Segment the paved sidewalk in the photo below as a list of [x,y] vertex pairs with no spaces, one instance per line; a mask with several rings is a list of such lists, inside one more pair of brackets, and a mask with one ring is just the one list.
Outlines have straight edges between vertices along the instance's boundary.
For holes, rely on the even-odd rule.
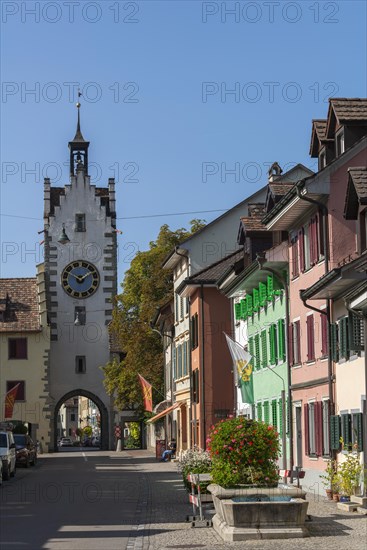
[[353,550],[367,550],[367,516],[356,513],[339,512],[335,504],[321,497],[308,496],[309,504],[308,512],[312,518],[307,524],[311,537],[300,539],[264,540],[226,543],[216,534],[213,528],[203,527],[192,528],[190,523],[186,523],[186,516],[192,514],[192,507],[188,500],[188,496],[183,486],[180,475],[177,471],[177,463],[160,463],[147,451],[126,451],[134,466],[142,475],[142,480],[139,503],[136,513],[136,529],[129,541],[129,550],[156,550],[189,549],[218,550],[232,548],[250,548],[265,550],[295,550],[314,550],[319,548],[323,550],[335,550],[347,548]]

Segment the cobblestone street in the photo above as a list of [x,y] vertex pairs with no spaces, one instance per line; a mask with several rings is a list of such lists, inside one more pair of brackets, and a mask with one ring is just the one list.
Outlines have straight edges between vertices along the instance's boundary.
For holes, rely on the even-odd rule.
[[[140,534],[131,548],[147,550],[164,550],[184,548],[201,548],[206,550],[228,548],[289,549],[310,549],[321,548],[325,550],[349,548],[355,550],[366,550],[367,532],[367,516],[357,513],[338,512],[336,503],[329,501],[325,498],[308,495],[310,520],[306,523],[311,536],[303,539],[264,540],[230,543],[224,543],[211,527],[193,527],[185,521],[187,515],[193,513],[177,469],[177,464],[154,462],[147,451],[129,452],[134,459],[136,466],[144,475],[147,485],[142,497],[139,520],[136,528]],[[207,511],[206,516],[211,518],[211,513]]]

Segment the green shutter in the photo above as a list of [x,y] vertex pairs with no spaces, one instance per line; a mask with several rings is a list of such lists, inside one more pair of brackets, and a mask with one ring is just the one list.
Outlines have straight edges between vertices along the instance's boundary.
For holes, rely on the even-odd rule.
[[247,316],[247,304],[246,299],[242,299],[240,303],[240,318],[243,320],[245,320]]
[[270,364],[274,365],[275,364],[277,363],[277,355],[276,334],[276,325],[272,324],[269,329],[270,350]]
[[337,452],[340,448],[340,439],[341,435],[340,424],[340,417],[337,415],[331,415],[330,418],[330,434],[331,446],[331,450],[337,450]]
[[249,345],[249,352],[251,356],[252,361],[254,357],[254,341],[253,337],[250,337],[248,341]]
[[184,342],[183,347],[183,375],[184,377],[187,373],[187,342]]
[[175,346],[173,349],[173,379],[176,380],[177,378],[177,350]]
[[253,289],[253,311],[258,311],[260,306],[259,301],[259,293],[258,289]]
[[285,361],[286,357],[285,346],[285,326],[284,319],[279,319],[278,322],[278,357],[281,361]]
[[348,319],[349,318],[345,317],[339,321],[339,347],[340,357],[348,359],[347,358],[349,357],[348,340]]
[[283,435],[283,414],[282,399],[279,399],[278,403],[279,411],[279,434],[281,438]]
[[262,405],[260,401],[256,406],[257,410],[257,420],[261,421],[262,419]]
[[266,284],[260,282],[259,285],[259,300],[260,306],[264,306],[266,302],[267,296],[267,288]]
[[342,435],[344,443],[344,449],[349,451],[352,444],[351,423],[351,415],[349,414],[341,414],[341,419]]
[[331,325],[330,323],[330,333],[331,351],[332,359],[334,362],[338,362],[339,358],[338,349],[338,327],[336,324],[332,323]]
[[248,316],[252,315],[253,311],[253,301],[251,293],[246,296],[247,308],[247,314]]
[[273,275],[269,275],[267,278],[267,295],[268,301],[271,301],[273,299],[274,291],[274,286]]
[[272,424],[277,430],[277,402],[274,398],[274,400],[272,400]]
[[265,401],[263,404],[264,418],[264,422],[268,424],[269,422],[269,405],[268,401]]
[[361,413],[353,413],[353,430],[354,434],[353,440],[357,445],[357,449],[355,449],[359,452],[363,452],[363,414]]
[[261,333],[261,366],[264,368],[268,367],[267,366],[268,359],[267,356],[267,345],[266,330],[263,330]]
[[235,306],[235,318],[236,320],[240,320],[241,318],[241,303],[236,303]]
[[364,334],[363,319],[359,317],[355,314],[351,312],[349,315],[349,323],[348,321],[349,329],[349,335],[350,349],[354,351],[362,351],[364,348],[364,337],[363,339]]
[[255,365],[256,369],[259,369],[260,367],[260,338],[259,334],[256,334],[254,338],[255,344]]

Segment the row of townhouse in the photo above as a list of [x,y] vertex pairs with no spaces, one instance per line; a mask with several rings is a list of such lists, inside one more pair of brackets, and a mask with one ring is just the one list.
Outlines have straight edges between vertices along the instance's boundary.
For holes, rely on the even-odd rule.
[[[166,418],[166,435],[177,439],[178,449],[183,451],[196,445],[204,449],[209,426],[231,414],[243,414],[276,425],[281,437],[283,465],[289,468],[301,467],[307,472],[305,485],[317,492],[321,490],[319,477],[325,468],[325,461],[333,455],[343,460],[339,438],[363,451],[366,447],[366,418],[367,372],[365,348],[366,334],[367,292],[367,99],[333,99],[329,101],[327,119],[313,121],[310,154],[318,158],[319,168],[316,174],[301,164],[284,173],[276,162],[271,168],[267,185],[195,234],[173,250],[164,263],[165,268],[173,269],[174,298],[158,312],[155,322],[164,336],[165,360],[166,400],[158,418]],[[243,403],[225,338],[227,332],[253,356],[254,404]]]

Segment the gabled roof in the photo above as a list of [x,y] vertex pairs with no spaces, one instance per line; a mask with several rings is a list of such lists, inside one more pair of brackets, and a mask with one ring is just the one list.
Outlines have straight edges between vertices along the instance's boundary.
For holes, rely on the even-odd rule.
[[357,219],[359,207],[359,205],[367,205],[367,167],[354,167],[348,169],[349,175],[348,183],[345,202],[344,217],[349,220],[353,219]]
[[246,232],[257,231],[262,231],[266,230],[265,226],[261,222],[265,212],[264,206],[265,207],[264,203],[259,203],[257,204],[249,204],[249,216],[240,218],[241,224]]
[[177,289],[177,290],[180,295],[186,286],[210,285],[214,285],[231,269],[239,262],[244,261],[244,254],[243,247],[235,252],[230,254],[206,268],[183,280]]
[[0,279],[0,309],[1,313],[0,324],[0,332],[34,332],[41,331],[37,282],[37,278],[11,278],[7,279]]
[[295,184],[300,178],[300,171],[304,172],[304,177],[313,175],[314,172],[299,162],[298,164],[268,184],[267,194],[265,202],[265,213],[268,213]]
[[333,139],[334,137],[335,127],[336,123],[343,125],[343,124],[358,125],[367,125],[367,98],[329,98],[329,107],[327,121],[326,137]]
[[312,131],[311,138],[310,149],[309,153],[311,157],[317,157],[318,155],[319,149],[322,142],[326,141],[327,119],[313,119],[312,122]]
[[[242,201],[231,208],[227,210],[220,216],[216,218],[209,223],[181,242],[179,246],[174,248],[166,257],[162,263],[162,267],[167,269],[171,268],[175,265],[182,255],[187,253],[187,249],[185,248],[185,244],[196,238],[199,235],[207,231],[211,231],[213,226],[214,225],[231,214],[235,211],[244,207],[255,197],[262,192],[266,191],[266,186],[264,186]],[[176,251],[180,253],[178,255]]]

